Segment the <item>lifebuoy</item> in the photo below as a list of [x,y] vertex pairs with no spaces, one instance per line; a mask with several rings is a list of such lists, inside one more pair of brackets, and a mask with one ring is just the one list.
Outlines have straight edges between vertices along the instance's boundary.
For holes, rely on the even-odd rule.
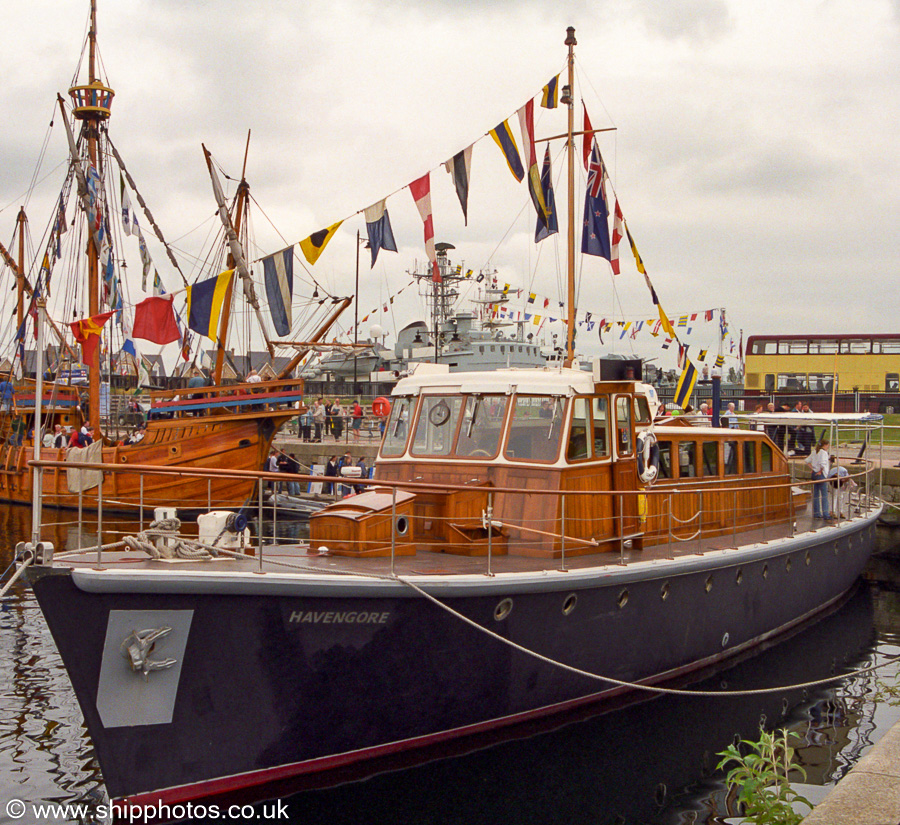
[[657,479],[659,468],[659,448],[655,434],[651,432],[645,432],[638,436],[638,448],[637,457],[639,478],[643,483],[650,484]]
[[372,413],[377,417],[387,417],[390,413],[391,409],[391,405],[387,398],[383,397],[376,397],[372,404]]

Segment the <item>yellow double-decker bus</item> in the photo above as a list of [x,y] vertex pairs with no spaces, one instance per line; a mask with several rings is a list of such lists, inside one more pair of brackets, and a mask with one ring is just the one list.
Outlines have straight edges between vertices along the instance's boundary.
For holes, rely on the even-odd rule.
[[748,393],[772,394],[777,393],[895,393],[900,392],[900,334],[879,334],[875,335],[814,335],[750,336],[746,345],[744,386]]

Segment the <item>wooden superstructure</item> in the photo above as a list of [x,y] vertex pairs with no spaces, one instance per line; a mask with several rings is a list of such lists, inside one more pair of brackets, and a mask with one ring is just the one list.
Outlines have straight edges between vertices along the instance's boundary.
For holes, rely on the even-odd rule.
[[[492,552],[541,557],[572,556],[620,549],[622,541],[638,547],[676,539],[689,539],[701,527],[706,536],[759,523],[786,522],[792,514],[787,459],[762,432],[675,424],[655,426],[643,386],[633,381],[595,381],[589,373],[574,370],[508,371],[449,375],[430,365],[427,372],[402,380],[395,389],[392,413],[376,467],[375,479],[412,485],[402,505],[411,527],[395,541],[409,548],[470,555]],[[325,509],[311,518],[311,542],[328,544],[340,522],[341,552],[368,555],[390,547],[375,548],[365,534],[377,511],[360,496],[350,517],[344,504]],[[645,438],[656,438],[656,447],[646,452],[659,472],[653,485],[641,482],[638,453]]]

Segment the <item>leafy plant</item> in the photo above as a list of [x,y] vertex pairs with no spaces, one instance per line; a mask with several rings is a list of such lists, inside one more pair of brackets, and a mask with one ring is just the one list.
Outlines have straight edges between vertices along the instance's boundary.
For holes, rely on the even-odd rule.
[[791,770],[798,772],[805,781],[805,770],[793,764],[794,750],[788,742],[793,735],[786,730],[768,732],[761,728],[759,741],[742,740],[741,746],[732,744],[718,755],[723,757],[716,768],[722,769],[731,764],[736,763],[727,773],[726,782],[738,790],[737,800],[744,806],[744,816],[755,825],[799,825],[804,816],[793,809],[792,802],[805,803],[811,810],[812,804],[793,789],[788,781]]
[[884,703],[895,707],[900,705],[900,683],[889,683],[878,677],[875,681],[875,689],[872,693],[871,697],[871,701],[878,703]]

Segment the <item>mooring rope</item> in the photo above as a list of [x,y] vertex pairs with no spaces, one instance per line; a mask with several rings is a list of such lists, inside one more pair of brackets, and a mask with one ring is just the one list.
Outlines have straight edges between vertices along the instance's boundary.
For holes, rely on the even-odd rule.
[[[410,580],[399,575],[383,575],[353,571],[329,570],[327,574],[387,582],[398,582],[409,588],[447,613],[506,646],[556,668],[597,681],[608,683],[617,687],[642,691],[653,694],[709,698],[720,698],[762,695],[820,687],[856,676],[874,672],[897,662],[900,656],[887,656],[887,661],[822,679],[774,687],[743,690],[720,690],[716,691],[670,688],[617,679],[609,676],[604,676],[564,663],[525,647],[479,624],[443,602]],[[218,551],[232,557],[251,560],[250,556],[181,537],[180,544],[191,545],[194,552]],[[307,566],[279,559],[268,558],[266,563],[317,575],[319,572]],[[159,558],[156,546],[150,545],[151,550],[143,546],[132,548],[143,550],[155,558]],[[133,537],[125,537],[124,543],[131,547],[130,539],[136,544]]]
[[401,576],[396,576],[397,580],[406,585],[434,604],[465,623],[510,647],[545,663],[569,672],[595,680],[609,683],[618,687],[639,690],[655,694],[700,697],[731,697],[764,695],[786,691],[801,690],[822,686],[851,677],[875,671],[895,662],[900,656],[890,657],[886,662],[850,671],[841,675],[818,680],[784,686],[734,691],[730,690],[711,691],[669,688],[619,680],[608,676],[603,676],[569,665],[536,652],[506,638],[483,626],[455,610],[427,592],[417,585]]

